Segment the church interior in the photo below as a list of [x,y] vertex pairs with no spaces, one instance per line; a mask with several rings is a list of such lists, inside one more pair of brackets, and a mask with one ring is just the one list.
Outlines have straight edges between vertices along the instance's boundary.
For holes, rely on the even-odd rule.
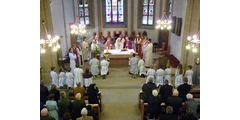
[[138,120],[196,120],[200,119],[200,0],[40,0],[40,83],[41,120]]

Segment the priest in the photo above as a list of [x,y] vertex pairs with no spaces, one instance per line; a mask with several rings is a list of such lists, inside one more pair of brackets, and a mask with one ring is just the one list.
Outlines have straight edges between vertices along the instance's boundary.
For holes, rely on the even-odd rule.
[[125,40],[122,36],[121,34],[120,37],[117,38],[115,44],[115,49],[121,49],[119,50],[123,49],[124,45],[123,45],[125,41]]
[[150,38],[146,44],[145,49],[144,47],[144,52],[145,56],[144,54],[145,59],[145,63],[146,67],[151,67],[152,65],[152,61],[153,57],[152,59],[152,53],[153,45],[151,40]]
[[137,53],[140,53],[139,49],[140,45],[141,38],[140,38],[138,34],[134,41],[135,45],[135,49]]
[[73,47],[73,52],[76,56],[75,62],[77,66],[78,64],[79,66],[79,58],[78,51],[76,45],[77,44],[73,44],[72,49]]
[[128,49],[132,49],[132,43],[127,36],[126,38],[125,36],[126,41],[124,43],[124,48]]
[[106,43],[105,41],[105,45],[104,49],[112,49],[112,46],[111,39],[112,38],[108,37]]
[[78,44],[77,47],[77,51],[78,55],[77,53],[78,57],[79,65],[82,66],[83,66],[83,60],[82,53],[82,49],[80,44]]
[[88,61],[88,50],[89,44],[88,46],[87,40],[85,37],[84,40],[82,44],[82,49],[83,47],[82,51],[83,57],[84,62]]

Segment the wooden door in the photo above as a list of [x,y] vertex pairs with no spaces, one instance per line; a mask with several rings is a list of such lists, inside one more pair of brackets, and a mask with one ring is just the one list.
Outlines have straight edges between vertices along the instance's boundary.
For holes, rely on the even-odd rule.
[[169,32],[168,30],[159,30],[159,44],[158,45],[160,46],[157,46],[161,48],[162,42],[165,42],[165,51],[168,47],[168,44]]

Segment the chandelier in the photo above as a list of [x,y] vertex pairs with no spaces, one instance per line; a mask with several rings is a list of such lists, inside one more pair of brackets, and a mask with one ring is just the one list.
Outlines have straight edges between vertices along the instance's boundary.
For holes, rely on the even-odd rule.
[[198,33],[193,35],[194,36],[188,36],[187,38],[187,42],[186,49],[189,50],[192,48],[192,52],[195,53],[197,52],[197,47],[201,46],[200,45],[200,38],[199,31]]
[[170,20],[164,11],[162,18],[159,20],[157,20],[157,25],[155,27],[156,29],[165,30],[163,29],[171,30],[171,25],[172,23],[171,18]]
[[58,42],[60,38],[60,37],[56,35],[55,37],[54,35],[54,37],[47,33],[47,31],[45,25],[44,26],[45,22],[43,20],[42,22],[43,26],[47,35],[47,38],[46,36],[47,39],[42,39],[44,38],[40,39],[40,51],[43,55],[46,51],[47,46],[48,47],[52,47],[52,49],[55,53],[60,47],[60,44],[59,46]]
[[86,25],[84,24],[74,24],[70,26],[71,30],[71,32],[70,33],[74,35],[78,35],[81,36],[85,35],[86,31],[87,33],[86,29]]

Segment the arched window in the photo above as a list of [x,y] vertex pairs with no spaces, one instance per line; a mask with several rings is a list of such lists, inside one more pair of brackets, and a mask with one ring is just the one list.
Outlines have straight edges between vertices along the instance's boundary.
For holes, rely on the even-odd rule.
[[107,2],[105,3],[106,9],[106,23],[124,23],[124,4],[123,0],[104,0]]
[[143,4],[142,19],[142,25],[153,25],[154,13],[154,4],[155,6],[154,0],[143,0]]
[[80,23],[83,24],[89,25],[90,24],[89,15],[89,0],[79,0],[79,11]]

